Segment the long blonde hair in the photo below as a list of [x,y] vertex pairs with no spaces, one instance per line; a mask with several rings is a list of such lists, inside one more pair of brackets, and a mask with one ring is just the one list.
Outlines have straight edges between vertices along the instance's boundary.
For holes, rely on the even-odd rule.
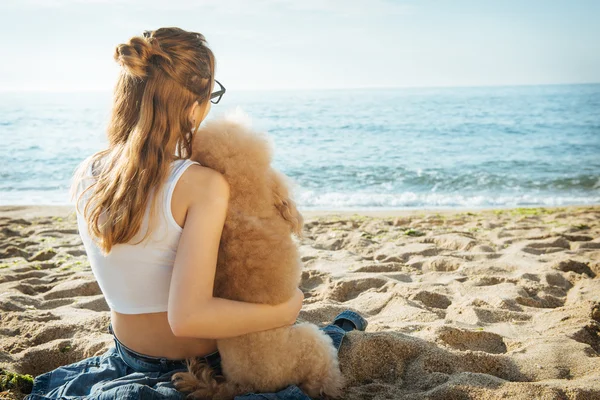
[[[145,37],[135,36],[125,44],[119,44],[115,49],[114,58],[122,67],[114,92],[113,108],[107,132],[109,147],[96,153],[76,171],[71,192],[76,195],[77,188],[90,164],[95,173],[93,183],[83,190],[76,199],[77,208],[84,192],[92,191],[83,213],[91,234],[99,239],[99,247],[107,254],[115,244],[128,242],[139,232],[152,190],[156,195],[167,177],[171,162],[179,158],[190,158],[192,151],[192,138],[199,124],[194,128],[189,118],[189,111],[196,100],[201,104],[210,100],[215,67],[215,59],[202,34],[172,27],[143,32]],[[155,194],[151,206],[153,210],[157,198]]]

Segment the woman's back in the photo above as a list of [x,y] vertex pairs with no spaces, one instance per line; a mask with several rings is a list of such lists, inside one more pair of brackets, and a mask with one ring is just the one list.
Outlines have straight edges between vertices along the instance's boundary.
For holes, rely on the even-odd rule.
[[[80,234],[93,272],[112,312],[112,323],[115,334],[126,346],[141,353],[175,359],[207,354],[216,350],[215,340],[209,339],[187,338],[174,336],[167,317],[170,283],[174,262],[187,211],[186,200],[189,196],[188,191],[184,184],[178,185],[184,173],[189,180],[192,175],[213,175],[214,171],[208,169],[190,160],[179,159],[173,162],[168,176],[161,190],[154,190],[148,195],[151,197],[158,193],[155,212],[151,214],[150,201],[145,214],[140,229],[130,243],[116,244],[108,254],[103,254],[98,244],[89,233],[85,218],[78,212],[77,217]],[[80,192],[94,179],[89,169],[80,185]],[[88,196],[84,193],[79,204],[79,210],[83,212]]]
[[[123,314],[135,314],[167,311],[169,286],[173,265],[182,228],[175,220],[171,212],[171,200],[174,188],[180,177],[190,165],[195,163],[190,160],[179,159],[173,162],[167,179],[160,191],[150,194],[159,196],[156,202],[156,212],[151,214],[149,201],[140,229],[130,243],[121,243],[114,246],[108,254],[103,254],[100,248],[90,235],[85,218],[79,212],[77,218],[79,230],[94,274],[111,309]],[[87,197],[83,196],[80,208],[84,208]],[[91,174],[88,174],[87,179],[92,179]],[[143,240],[147,233],[147,238]]]

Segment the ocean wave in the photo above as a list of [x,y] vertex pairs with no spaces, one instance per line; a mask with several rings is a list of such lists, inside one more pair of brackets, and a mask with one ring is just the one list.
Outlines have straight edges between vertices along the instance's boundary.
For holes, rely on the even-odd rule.
[[416,191],[414,192],[431,191],[451,192],[469,190],[487,191],[510,190],[526,191],[530,190],[549,191],[555,190],[564,191],[577,190],[590,191],[600,188],[600,173],[582,173],[546,170],[530,164],[527,169],[514,166],[503,168],[499,166],[496,171],[483,169],[477,166],[424,169],[420,168],[412,169],[399,166],[390,166],[382,165],[365,167],[340,164],[336,165],[304,166],[301,169],[293,169],[287,173],[301,186],[311,188],[333,188],[339,190],[353,188],[357,189],[387,187],[393,192]]
[[299,207],[306,209],[333,209],[402,208],[463,208],[496,207],[539,206],[553,206],[593,204],[600,204],[600,194],[585,196],[553,195],[536,195],[528,194],[512,196],[492,195],[468,195],[429,193],[425,194],[421,193],[407,192],[399,194],[344,193],[335,192],[327,193],[318,193],[309,191],[299,194],[298,199]]

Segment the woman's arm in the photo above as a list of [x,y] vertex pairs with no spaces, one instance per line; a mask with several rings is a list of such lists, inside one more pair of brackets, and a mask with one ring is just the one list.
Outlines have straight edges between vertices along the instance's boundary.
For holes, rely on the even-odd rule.
[[168,316],[172,331],[177,336],[219,339],[231,337],[293,324],[301,307],[303,296],[300,290],[288,302],[276,305],[248,303],[213,297],[213,290],[219,244],[226,215],[229,198],[229,184],[219,172],[193,165],[188,168],[178,183],[182,183],[185,198],[189,200],[185,221],[176,256],[170,287]]

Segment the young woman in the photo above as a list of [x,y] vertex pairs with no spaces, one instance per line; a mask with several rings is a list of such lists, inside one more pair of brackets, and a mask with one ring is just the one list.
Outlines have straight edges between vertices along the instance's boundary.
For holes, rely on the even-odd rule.
[[[110,331],[116,344],[105,353],[37,376],[30,399],[69,398],[76,396],[91,398],[181,399],[186,396],[173,388],[170,379],[174,373],[186,369],[185,358],[201,357],[219,372],[219,355],[215,340],[294,324],[302,305],[303,295],[300,290],[285,303],[274,305],[248,303],[212,297],[218,249],[229,198],[229,185],[221,174],[190,160],[192,138],[209,111],[212,103],[218,103],[226,90],[214,79],[215,59],[202,34],[171,27],[148,31],[115,48],[114,58],[123,68],[115,88],[113,109],[108,131],[108,148],[93,155],[79,166],[73,184],[79,230],[94,274],[111,310]],[[344,311],[325,329],[338,349],[346,331],[366,327],[366,321],[355,313]],[[291,386],[275,395],[283,399],[308,398],[297,387]],[[247,394],[244,399],[259,395]]]

